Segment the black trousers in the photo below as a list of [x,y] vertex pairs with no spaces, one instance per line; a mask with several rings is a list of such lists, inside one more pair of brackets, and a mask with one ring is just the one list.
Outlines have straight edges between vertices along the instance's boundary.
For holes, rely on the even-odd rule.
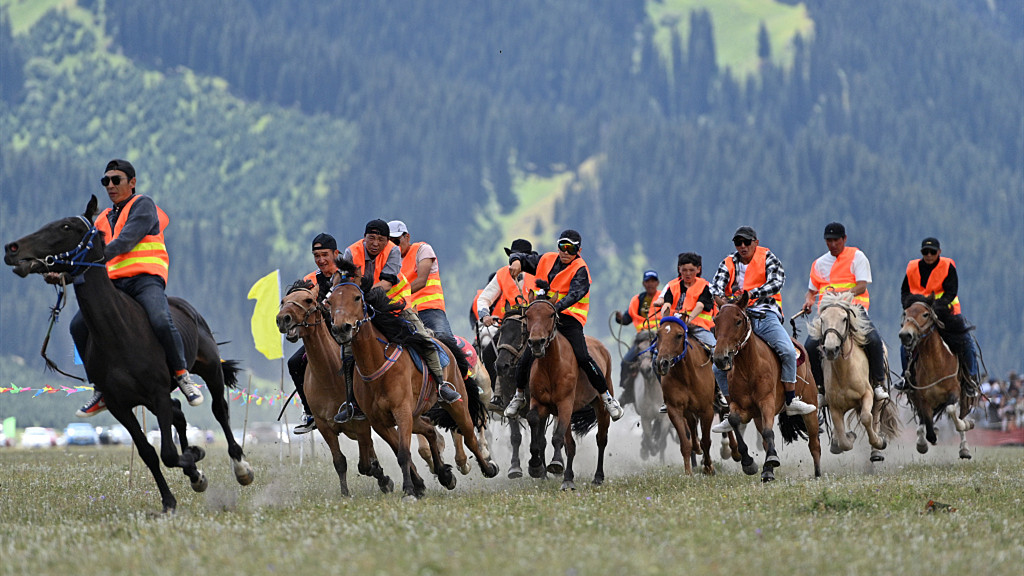
[[311,414],[305,394],[304,389],[304,376],[308,361],[305,355],[305,350],[304,346],[300,346],[298,350],[291,356],[287,362],[287,367],[303,406],[305,414]]
[[[608,391],[604,375],[589,354],[586,343],[582,325],[573,317],[566,315],[559,315],[558,330],[570,343],[578,365],[598,393],[603,394]],[[531,349],[527,346],[516,369],[516,382],[518,390],[524,390],[528,387],[530,372],[534,358]]]

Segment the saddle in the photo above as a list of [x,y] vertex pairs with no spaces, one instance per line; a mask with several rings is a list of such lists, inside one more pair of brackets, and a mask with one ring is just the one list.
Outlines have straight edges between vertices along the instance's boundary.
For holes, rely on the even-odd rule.
[[[417,370],[421,372],[429,374],[429,370],[426,369],[424,365],[423,360],[419,353],[410,347],[407,347],[406,350],[409,354]],[[451,359],[447,352],[440,345],[435,339],[431,339],[431,343],[437,350],[440,363],[443,369],[450,363]]]

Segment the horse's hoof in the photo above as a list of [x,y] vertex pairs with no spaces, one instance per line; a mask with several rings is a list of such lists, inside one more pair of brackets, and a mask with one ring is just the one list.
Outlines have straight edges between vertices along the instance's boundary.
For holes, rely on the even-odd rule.
[[767,469],[762,472],[761,478],[763,483],[767,483],[775,480],[774,474],[772,470]]
[[517,479],[523,477],[523,472],[521,466],[515,466],[510,468],[507,475],[511,479]]
[[720,445],[720,458],[723,460],[727,460],[731,459],[732,455],[732,451],[728,443],[725,442]]
[[561,490],[564,491],[570,490],[575,491],[576,489],[574,482],[570,480],[566,480],[565,482],[564,480],[561,486]]
[[843,451],[834,437],[830,445],[830,452],[833,454],[841,454]]
[[237,482],[242,486],[246,486],[250,484],[254,481],[254,476],[255,476],[253,467],[245,460],[233,462],[233,467],[236,477]]
[[499,471],[499,467],[491,460],[487,460],[481,464],[481,471],[485,478],[492,478],[496,477]]
[[595,486],[599,486],[603,485],[604,481],[604,477],[603,476],[597,477],[599,476],[594,476],[596,477],[592,480],[592,484]]
[[919,443],[915,445],[917,450],[920,454],[926,454],[928,451],[928,445],[925,443]]
[[849,430],[846,434],[847,439],[851,442],[851,443],[855,441],[857,436],[854,432],[850,431]]
[[161,512],[163,515],[174,516],[177,508],[173,505],[164,505]]
[[404,503],[414,503],[418,501],[418,497],[416,495],[410,494],[406,494],[402,499],[403,504]]
[[207,452],[202,447],[196,446],[189,446],[189,451],[193,454],[194,462],[198,462],[205,458]]
[[379,482],[379,487],[382,493],[387,494],[394,492],[394,481],[387,476],[384,480]]
[[716,473],[714,468],[713,465],[709,465],[702,468],[702,471],[705,476],[714,476]]
[[959,453],[959,457],[962,459],[969,459],[973,458],[969,450],[965,448],[966,449],[961,449]]
[[539,479],[546,478],[546,469],[542,466],[535,467],[533,466],[528,466],[528,472],[531,478]]
[[447,489],[452,490],[456,487],[457,479],[452,472],[452,466],[449,464],[444,464],[437,475],[439,483]]
[[203,492],[207,489],[208,485],[208,481],[204,474],[200,470],[198,479],[191,482],[191,487],[194,491],[199,493]]
[[553,461],[548,464],[546,469],[549,474],[558,475],[563,473],[565,468],[563,463],[558,461]]
[[751,460],[748,464],[742,464],[742,469],[745,474],[749,475],[753,475],[757,473],[758,469],[755,463]]
[[779,458],[776,454],[771,454],[766,457],[765,466],[769,466],[773,468],[781,467],[781,462]]
[[871,450],[870,461],[873,462],[880,462],[885,460],[884,455],[878,450]]
[[467,460],[467,462],[460,464],[457,468],[462,475],[467,475],[471,472],[471,467]]

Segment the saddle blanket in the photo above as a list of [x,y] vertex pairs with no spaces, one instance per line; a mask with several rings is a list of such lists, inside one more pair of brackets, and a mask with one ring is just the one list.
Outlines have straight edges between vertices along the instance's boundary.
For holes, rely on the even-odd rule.
[[[431,340],[432,345],[437,349],[438,355],[442,368],[446,367],[449,364],[451,360],[448,354],[439,344],[436,340]],[[413,362],[418,371],[425,372],[422,359],[418,352],[409,347],[404,348],[408,351]]]

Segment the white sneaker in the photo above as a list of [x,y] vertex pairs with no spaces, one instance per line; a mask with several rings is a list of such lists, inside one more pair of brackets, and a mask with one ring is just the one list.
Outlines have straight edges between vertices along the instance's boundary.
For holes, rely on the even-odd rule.
[[186,398],[189,405],[193,406],[197,406],[203,403],[204,398],[198,387],[192,379],[190,373],[186,371],[182,374],[174,377],[174,382],[182,393]]
[[733,428],[727,419],[723,419],[717,424],[713,426],[710,430],[713,433],[725,433],[732,432]]
[[791,403],[785,406],[786,415],[803,415],[811,413],[817,410],[815,406],[802,401],[800,397],[798,396],[791,401]]
[[293,428],[293,433],[299,435],[309,433],[317,428],[313,416],[307,413],[303,413],[299,424]]
[[611,417],[612,421],[617,421],[623,416],[623,410],[618,401],[608,393],[604,393],[603,399],[605,406]]
[[523,391],[517,390],[515,394],[510,401],[504,412],[504,416],[510,419],[514,419],[518,418],[519,412],[526,400]]
[[873,391],[874,393],[874,400],[879,401],[891,398],[884,387],[880,385],[875,386]]

